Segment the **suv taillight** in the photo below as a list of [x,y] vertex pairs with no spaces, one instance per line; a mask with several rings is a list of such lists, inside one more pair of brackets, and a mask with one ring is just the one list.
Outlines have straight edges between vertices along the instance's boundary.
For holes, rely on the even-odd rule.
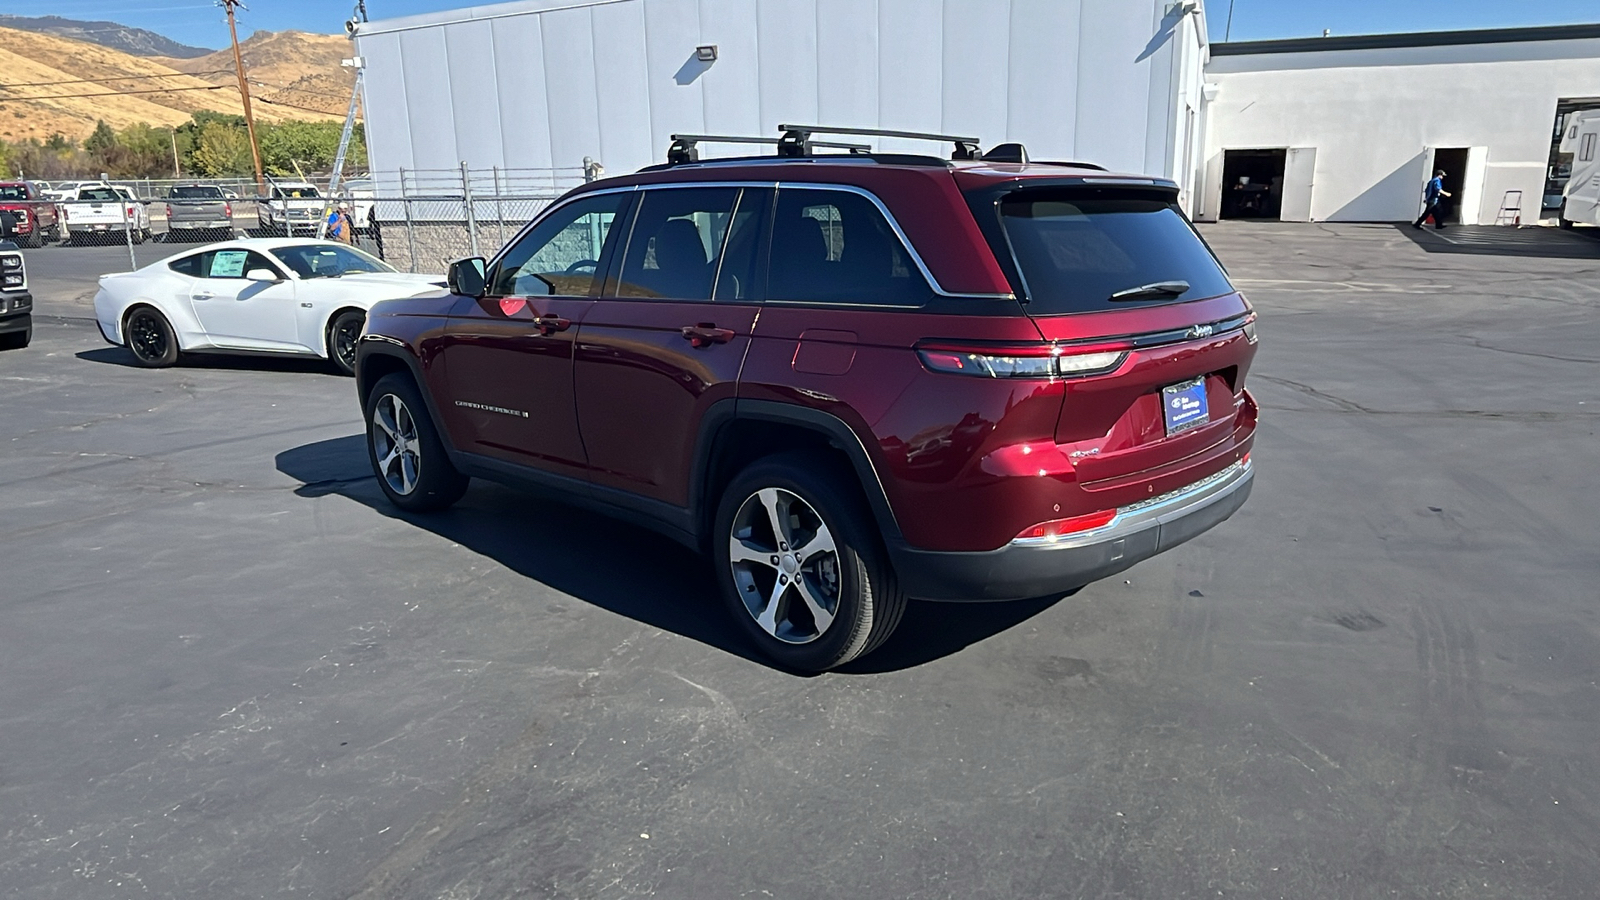
[[1126,359],[1131,345],[1124,343],[1104,343],[1088,345],[1030,344],[1000,346],[931,342],[918,345],[917,351],[924,365],[933,372],[993,378],[1063,378],[1104,374],[1117,370]]

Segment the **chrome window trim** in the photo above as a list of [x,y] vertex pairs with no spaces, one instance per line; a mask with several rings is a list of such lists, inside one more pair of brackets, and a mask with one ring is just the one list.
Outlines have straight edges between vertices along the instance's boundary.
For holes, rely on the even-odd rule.
[[[784,189],[838,191],[859,195],[870,201],[884,217],[904,249],[936,295],[949,298],[1002,300],[1016,300],[1015,293],[991,293],[953,292],[943,287],[909,239],[900,224],[881,199],[867,189],[852,185],[825,182],[762,180],[721,181],[707,180],[639,184],[589,190],[558,200],[529,222],[487,262],[490,267],[497,265],[508,249],[514,246],[545,218],[572,202],[583,198],[606,194],[665,189],[720,188],[772,189],[780,192]],[[908,307],[888,304],[848,304],[863,307],[904,309]],[[832,307],[846,304],[825,304]],[[796,305],[802,301],[788,301]]]

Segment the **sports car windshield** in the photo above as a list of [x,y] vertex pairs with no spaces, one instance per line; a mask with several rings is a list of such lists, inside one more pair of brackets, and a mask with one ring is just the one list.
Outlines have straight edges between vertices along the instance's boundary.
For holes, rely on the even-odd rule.
[[326,244],[305,244],[272,249],[271,253],[291,269],[302,279],[337,277],[354,272],[396,272],[391,266],[357,249]]

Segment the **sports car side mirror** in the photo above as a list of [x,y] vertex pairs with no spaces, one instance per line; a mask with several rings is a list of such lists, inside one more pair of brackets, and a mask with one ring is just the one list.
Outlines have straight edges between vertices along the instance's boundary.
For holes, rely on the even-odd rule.
[[245,276],[247,280],[265,283],[277,283],[282,280],[278,275],[268,269],[260,268],[249,270]]
[[484,296],[486,289],[486,261],[481,257],[473,257],[455,261],[450,264],[447,275],[447,285],[452,293],[477,298]]

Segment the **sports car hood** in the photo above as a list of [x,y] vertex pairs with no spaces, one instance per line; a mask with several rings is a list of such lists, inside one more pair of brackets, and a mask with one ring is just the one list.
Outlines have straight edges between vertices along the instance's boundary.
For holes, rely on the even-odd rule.
[[370,286],[376,289],[392,290],[399,289],[408,289],[414,293],[424,293],[446,288],[446,278],[442,275],[435,275],[404,273],[349,273],[339,277],[337,282],[349,286]]

